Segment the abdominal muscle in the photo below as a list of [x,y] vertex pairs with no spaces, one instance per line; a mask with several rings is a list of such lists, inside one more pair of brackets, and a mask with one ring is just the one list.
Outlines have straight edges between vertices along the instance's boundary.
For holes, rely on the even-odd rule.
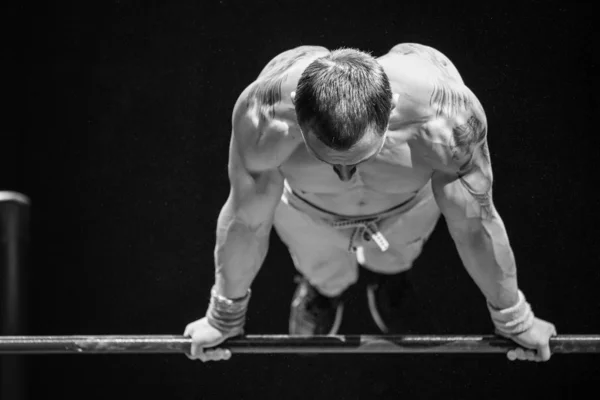
[[361,216],[375,214],[388,210],[409,200],[428,182],[432,173],[431,169],[411,155],[410,147],[406,143],[398,144],[392,139],[388,139],[381,153],[375,158],[357,166],[357,171],[350,181],[344,182],[339,179],[331,166],[312,157],[302,143],[285,163],[280,166],[280,170],[292,190],[302,198],[327,211],[344,216]]

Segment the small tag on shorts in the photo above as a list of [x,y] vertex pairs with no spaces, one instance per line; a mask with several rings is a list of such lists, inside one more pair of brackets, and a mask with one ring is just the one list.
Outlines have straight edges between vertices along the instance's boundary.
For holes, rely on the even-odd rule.
[[385,252],[389,247],[389,243],[382,233],[378,231],[376,232],[371,234],[371,237],[374,242],[378,245],[382,252]]

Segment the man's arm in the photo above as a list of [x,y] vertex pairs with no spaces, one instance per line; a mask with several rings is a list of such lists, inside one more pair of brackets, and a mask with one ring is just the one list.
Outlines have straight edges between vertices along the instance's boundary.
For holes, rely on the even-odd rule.
[[248,101],[249,87],[239,98],[234,108],[228,167],[230,190],[228,198],[221,210],[217,223],[215,258],[215,283],[211,292],[211,300],[205,316],[187,325],[183,335],[193,338],[188,357],[204,361],[226,359],[232,355],[229,350],[214,348],[228,338],[242,333],[250,295],[249,288],[266,257],[274,213],[283,189],[283,178],[277,167],[287,158],[295,144],[289,136],[285,124],[257,117],[255,101]]
[[450,232],[465,267],[488,301],[494,308],[503,309],[516,305],[518,298],[517,273],[515,261],[504,224],[494,205],[492,195],[493,174],[487,144],[487,123],[483,109],[473,94],[464,87],[447,87],[447,90],[463,90],[463,96],[470,96],[464,107],[458,107],[453,112],[442,115],[425,126],[427,131],[425,140],[431,140],[429,146],[440,156],[432,177],[432,186],[436,200],[444,216]]
[[274,214],[283,190],[283,178],[278,168],[280,163],[291,150],[285,125],[269,122],[253,117],[254,110],[243,94],[236,104],[233,117],[233,130],[230,144],[228,174],[230,182],[230,194],[220,212],[217,224],[215,255],[215,287],[218,294],[224,297],[232,299],[244,297],[266,257]]
[[432,186],[436,200],[444,216],[450,233],[455,243],[463,264],[490,304],[495,308],[502,309],[510,307],[517,303],[518,297],[517,274],[515,261],[504,224],[493,203],[492,196],[492,173],[489,163],[481,153],[485,151],[485,142],[473,156],[474,161],[457,172],[435,171],[432,178]]
[[483,109],[474,94],[460,82],[440,82],[432,88],[430,101],[433,117],[422,128],[417,141],[433,168],[432,185],[435,198],[446,220],[450,232],[465,267],[484,295],[497,333],[509,337],[523,347],[507,352],[510,360],[547,361],[550,357],[549,338],[557,333],[553,324],[535,317],[517,284],[517,270],[505,227],[493,203],[492,194],[493,176],[487,142],[487,123]]

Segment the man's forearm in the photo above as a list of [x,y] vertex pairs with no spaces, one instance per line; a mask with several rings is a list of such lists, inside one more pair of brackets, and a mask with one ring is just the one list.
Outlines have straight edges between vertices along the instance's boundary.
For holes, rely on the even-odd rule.
[[217,237],[214,255],[215,259],[215,283],[217,291],[221,296],[233,299],[245,296],[251,284],[265,259],[268,250],[271,221],[253,224],[247,221],[242,212],[236,212],[228,201],[221,210],[217,225]]
[[459,222],[448,222],[450,232],[455,242],[457,249],[465,267],[484,295],[493,307],[501,309],[513,306],[518,299],[517,273],[514,257],[503,222],[495,212],[492,217],[484,219],[478,218],[469,219]]

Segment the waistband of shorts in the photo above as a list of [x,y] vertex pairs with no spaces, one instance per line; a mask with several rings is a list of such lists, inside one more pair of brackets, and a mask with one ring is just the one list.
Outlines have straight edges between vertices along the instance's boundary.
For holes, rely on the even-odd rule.
[[284,190],[282,196],[282,201],[294,208],[328,224],[335,227],[342,228],[346,226],[351,227],[361,223],[376,222],[389,217],[403,213],[411,209],[423,199],[432,195],[431,186],[429,182],[426,184],[409,199],[391,208],[382,211],[378,213],[356,216],[350,216],[338,214],[320,207],[303,198],[292,189],[287,180],[284,180]]

